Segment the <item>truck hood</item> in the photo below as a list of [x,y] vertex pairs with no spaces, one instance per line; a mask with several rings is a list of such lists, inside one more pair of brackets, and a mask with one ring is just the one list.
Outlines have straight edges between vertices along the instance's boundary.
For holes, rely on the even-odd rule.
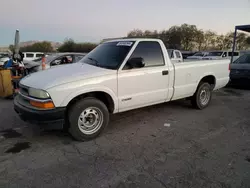
[[60,65],[53,68],[33,73],[23,78],[20,82],[22,85],[34,88],[46,90],[47,89],[59,85],[80,80],[87,79],[94,77],[104,76],[110,74],[116,74],[116,70],[113,70],[101,68],[83,63],[73,63],[75,64],[64,65]]

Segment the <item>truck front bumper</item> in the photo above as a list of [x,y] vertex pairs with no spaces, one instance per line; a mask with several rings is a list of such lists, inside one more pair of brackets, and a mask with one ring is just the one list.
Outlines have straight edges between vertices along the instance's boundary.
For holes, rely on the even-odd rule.
[[14,98],[14,109],[21,119],[24,121],[41,126],[44,129],[61,129],[63,128],[65,115],[66,108],[57,108],[49,110],[38,110],[29,108],[24,106],[18,102],[19,96],[18,96]]

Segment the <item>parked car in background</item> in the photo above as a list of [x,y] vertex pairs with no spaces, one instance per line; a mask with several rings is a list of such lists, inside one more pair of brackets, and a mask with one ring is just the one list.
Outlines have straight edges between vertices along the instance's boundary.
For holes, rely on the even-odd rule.
[[243,85],[249,85],[250,87],[250,54],[245,54],[241,56],[236,60],[234,61],[230,64],[230,84]]
[[9,59],[9,54],[7,53],[0,53],[0,66],[3,66],[5,62],[7,62]]
[[[210,51],[207,55],[202,58],[204,60],[210,60],[225,59],[230,59],[232,55],[232,51]],[[233,55],[233,58],[234,60],[238,58],[239,56],[239,52],[237,51],[235,51]]]
[[[45,69],[47,69],[57,65],[61,65],[66,64],[75,63],[81,60],[86,54],[87,53],[75,53],[71,52],[73,53],[58,53],[50,55],[46,57],[45,65]],[[42,70],[42,57],[32,61],[30,61],[24,60],[24,64],[26,68],[28,68],[30,73],[35,72]]]
[[183,59],[188,59],[186,58],[195,54],[195,52],[191,51],[187,51],[181,50],[182,55]]
[[42,52],[23,52],[24,56],[24,60],[29,60],[30,61],[34,60],[38,58],[41,58],[44,53]]
[[209,52],[197,52],[191,56],[187,57],[187,59],[201,59],[209,54]]
[[241,50],[240,52],[240,56],[244,55],[245,54],[250,54],[250,50]]

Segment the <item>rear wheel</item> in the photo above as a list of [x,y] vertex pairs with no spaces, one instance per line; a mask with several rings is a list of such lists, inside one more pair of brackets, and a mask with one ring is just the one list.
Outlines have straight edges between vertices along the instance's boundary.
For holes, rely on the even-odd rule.
[[202,109],[206,108],[209,104],[211,100],[212,96],[212,89],[210,84],[208,83],[200,83],[196,91],[191,100],[192,105],[196,108],[198,109]]
[[109,120],[109,112],[105,104],[101,101],[97,99],[93,98],[84,98],[76,103],[70,108],[69,113],[69,131],[73,137],[77,140],[81,141],[88,140],[92,139],[98,136],[105,128],[108,124]]

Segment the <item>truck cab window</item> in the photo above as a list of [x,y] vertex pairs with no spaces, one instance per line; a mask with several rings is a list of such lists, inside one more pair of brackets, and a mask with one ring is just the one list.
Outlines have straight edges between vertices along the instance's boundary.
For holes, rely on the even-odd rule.
[[165,64],[164,61],[162,50],[160,45],[158,42],[150,41],[141,41],[143,42],[139,42],[139,43],[134,51],[131,56],[130,59],[135,58],[142,58],[145,64],[145,67],[156,66],[161,66]]

